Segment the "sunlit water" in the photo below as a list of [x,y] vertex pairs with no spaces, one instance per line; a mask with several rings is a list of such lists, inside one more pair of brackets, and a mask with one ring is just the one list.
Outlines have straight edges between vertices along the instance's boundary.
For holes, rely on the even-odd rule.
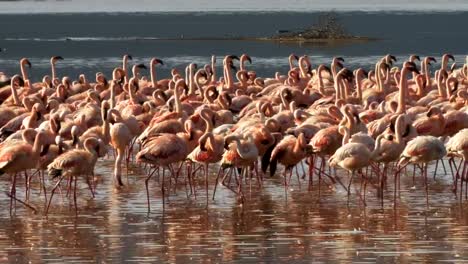
[[[436,179],[432,179],[433,165],[429,170],[429,202],[427,206],[423,179],[417,174],[415,187],[411,176],[402,176],[401,193],[394,208],[392,179],[384,193],[383,207],[377,197],[375,188],[369,186],[365,206],[357,194],[360,183],[353,184],[353,193],[348,204],[346,191],[339,185],[322,184],[321,192],[319,196],[316,178],[312,191],[308,191],[307,180],[301,180],[300,185],[295,175],[286,193],[280,175],[265,179],[263,188],[258,188],[254,181],[251,192],[248,184],[244,186],[245,200],[243,205],[231,191],[219,186],[214,202],[210,199],[208,209],[201,175],[196,194],[188,197],[183,184],[179,184],[176,191],[172,188],[163,208],[160,187],[156,177],[150,182],[151,214],[147,213],[143,168],[131,167],[125,188],[116,192],[112,186],[111,174],[112,161],[106,160],[99,163],[96,169],[97,187],[97,197],[93,199],[83,179],[79,186],[78,201],[79,212],[76,217],[72,201],[65,197],[65,187],[61,194],[55,196],[48,217],[43,216],[44,201],[36,184],[29,202],[39,210],[36,214],[17,203],[13,216],[9,216],[9,198],[4,194],[0,196],[0,262],[60,263],[67,262],[94,263],[98,262],[173,263],[177,262],[230,263],[276,263],[280,262],[329,263],[421,262],[459,262],[468,260],[468,234],[467,202],[456,197],[451,191],[451,175],[444,176],[441,168]],[[9,180],[4,176],[1,181],[3,190],[8,191]],[[17,197],[24,198],[24,186],[19,184]],[[210,197],[213,190],[215,177],[214,171],[210,178]],[[348,176],[340,172],[342,180],[346,183]],[[47,183],[49,190],[54,182],[50,181]]]

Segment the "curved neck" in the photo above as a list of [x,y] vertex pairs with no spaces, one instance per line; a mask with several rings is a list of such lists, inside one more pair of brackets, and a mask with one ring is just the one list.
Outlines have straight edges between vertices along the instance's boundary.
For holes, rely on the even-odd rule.
[[293,70],[294,66],[293,59],[294,61],[295,57],[291,55],[290,57],[289,55],[289,64],[290,70]]
[[343,137],[342,144],[343,145],[347,144],[349,142],[350,134],[349,128],[348,128],[344,126],[340,127],[340,128],[344,133]]
[[16,84],[15,86],[14,82],[16,79],[17,78],[13,78],[11,81],[11,91],[13,98],[15,106],[16,105],[21,105],[21,102],[18,96],[18,94],[16,88]]
[[213,126],[212,122],[208,116],[207,115],[208,113],[203,111],[202,113],[201,111],[201,118],[205,121],[206,127],[205,133],[208,133],[212,131],[213,130]]
[[349,125],[349,129],[348,133],[352,133],[350,132],[353,131],[353,130],[355,126],[355,122],[353,114],[352,115],[351,110],[350,108],[345,106],[345,110],[344,112],[345,118],[346,118]]
[[305,78],[307,75],[307,70],[304,64],[306,63],[305,60],[307,60],[303,57],[302,56],[299,60],[299,67],[301,75],[301,78]]

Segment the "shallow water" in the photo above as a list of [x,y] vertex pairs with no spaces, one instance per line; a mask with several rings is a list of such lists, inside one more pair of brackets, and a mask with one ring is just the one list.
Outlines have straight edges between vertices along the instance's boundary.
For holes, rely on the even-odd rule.
[[[365,207],[356,194],[352,194],[348,205],[346,191],[338,185],[323,184],[319,198],[316,178],[312,191],[308,191],[306,180],[301,180],[301,186],[294,176],[286,194],[281,176],[265,179],[263,188],[259,189],[254,182],[251,192],[248,185],[244,187],[245,199],[243,206],[232,192],[223,187],[218,188],[215,199],[205,208],[206,197],[201,178],[197,188],[197,197],[187,197],[183,183],[179,185],[176,192],[172,189],[163,209],[160,188],[155,176],[150,185],[151,203],[151,213],[147,214],[146,198],[142,169],[135,167],[130,168],[126,187],[119,191],[113,190],[111,179],[112,161],[105,160],[99,162],[96,169],[97,195],[93,200],[84,180],[80,184],[78,198],[79,214],[76,218],[72,202],[64,194],[55,196],[48,217],[43,216],[43,199],[36,184],[30,198],[31,204],[40,211],[36,214],[17,203],[15,214],[11,218],[8,212],[9,199],[4,193],[0,197],[0,261],[15,263],[61,263],[65,262],[90,263],[100,262],[171,263],[179,262],[230,263],[275,263],[289,261],[311,263],[333,262],[337,263],[414,262],[457,262],[468,261],[468,231],[467,202],[457,199],[450,190],[451,178],[440,170],[436,180],[432,179],[431,167],[429,184],[429,205],[426,205],[424,182],[417,173],[415,188],[411,176],[402,176],[400,197],[395,208],[393,202],[393,186],[390,179],[384,194],[384,202],[382,207],[374,188],[369,187]],[[9,182],[5,176],[1,179],[3,191],[7,191]],[[18,197],[24,198],[24,188],[21,183],[18,189]],[[210,197],[212,193],[215,172],[210,177]],[[341,177],[346,184],[348,178],[345,173]],[[357,182],[353,187],[353,192],[360,186]],[[49,189],[54,182],[49,181]]]

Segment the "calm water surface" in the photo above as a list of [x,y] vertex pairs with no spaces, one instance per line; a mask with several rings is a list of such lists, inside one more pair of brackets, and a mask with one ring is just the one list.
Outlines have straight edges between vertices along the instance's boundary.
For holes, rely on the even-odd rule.
[[[308,191],[307,182],[294,177],[286,194],[280,176],[266,179],[261,190],[254,184],[251,191],[245,187],[246,202],[243,206],[227,188],[218,188],[215,201],[210,201],[209,208],[205,208],[205,193],[200,181],[196,197],[187,197],[183,184],[172,190],[163,210],[159,184],[155,178],[151,183],[151,198],[152,212],[147,214],[144,174],[141,168],[135,167],[130,169],[126,187],[120,191],[113,190],[111,179],[112,160],[99,161],[96,171],[97,185],[97,197],[93,200],[84,182],[79,186],[79,216],[75,216],[73,205],[64,194],[55,196],[48,219],[42,215],[44,203],[36,185],[30,201],[40,211],[36,215],[18,204],[15,215],[10,217],[8,211],[9,198],[3,193],[0,197],[0,261],[15,263],[59,263],[68,262],[93,263],[98,262],[173,263],[177,262],[230,263],[311,263],[330,262],[335,263],[416,262],[459,262],[468,261],[468,202],[457,199],[450,191],[451,176],[442,176],[442,169],[435,180],[430,179],[429,207],[426,203],[423,181],[418,176],[414,187],[411,176],[402,177],[401,193],[396,210],[393,204],[393,187],[389,181],[382,207],[373,188],[368,189],[367,206],[363,206],[357,195],[353,194],[348,205],[346,191],[339,186],[322,185],[322,191],[319,198],[316,181],[312,191]],[[3,190],[7,191],[9,182],[5,177],[1,181]],[[210,180],[210,196],[213,189],[214,171]],[[22,184],[19,188],[19,197],[24,197]],[[347,175],[342,175],[343,182],[347,179]],[[359,188],[359,182],[352,189]]]

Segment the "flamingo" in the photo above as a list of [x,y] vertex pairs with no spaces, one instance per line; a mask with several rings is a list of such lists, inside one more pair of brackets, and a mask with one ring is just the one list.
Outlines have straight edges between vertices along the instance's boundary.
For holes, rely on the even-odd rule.
[[441,140],[433,136],[419,136],[408,142],[408,143],[400,156],[400,161],[399,159],[398,166],[400,167],[399,172],[403,168],[410,163],[423,165],[422,172],[425,182],[427,203],[428,195],[427,168],[429,162],[442,159],[447,153],[445,146]]
[[[209,117],[209,113],[207,109],[203,109],[201,113],[200,112],[202,118],[206,123],[206,129],[204,134],[199,138],[198,142],[198,146],[189,154],[187,158],[193,162],[200,163],[204,165],[205,180],[205,184],[207,204],[208,204],[208,168],[209,164],[220,162],[223,156],[225,142],[223,136],[213,134],[213,128],[211,120]],[[218,172],[217,182],[219,176],[220,172]],[[213,192],[213,199],[215,195],[215,191]]]
[[[312,146],[308,145],[306,140],[304,134],[301,133],[297,138],[295,136],[291,135],[285,137],[280,141],[278,143],[273,150],[271,155],[270,162],[275,163],[279,162],[281,164],[285,166],[284,173],[284,181],[285,189],[287,186],[287,177],[286,175],[287,171],[290,171],[289,179],[292,175],[292,170],[294,166],[295,166],[309,154],[312,152]],[[273,175],[275,173],[274,168],[272,172]],[[276,166],[273,167],[276,168]]]
[[[456,175],[454,175],[455,182],[454,183],[454,190],[456,193],[457,183],[457,178],[461,178],[462,183],[467,181],[467,173],[468,151],[468,129],[466,128],[461,130],[452,137],[449,140],[446,145],[447,155],[451,157],[449,161],[452,169],[452,163],[455,167],[456,171]],[[463,162],[462,172],[460,177],[458,173],[461,167],[459,164],[458,169],[454,161],[455,156],[461,158]],[[455,172],[452,173],[455,174]]]
[[54,194],[64,177],[70,177],[74,182],[74,199],[75,213],[77,214],[78,210],[77,205],[77,180],[79,176],[86,176],[86,180],[94,198],[93,191],[89,181],[89,175],[94,176],[94,169],[98,156],[100,144],[99,139],[92,137],[85,139],[84,145],[84,149],[76,149],[68,151],[60,155],[47,167],[49,175],[53,178],[60,177],[51,192],[51,194],[45,213],[47,215]]
[[35,168],[40,157],[41,149],[43,145],[44,138],[45,134],[43,131],[39,131],[35,137],[33,145],[25,142],[21,143],[17,142],[14,144],[8,144],[3,146],[0,150],[0,175],[7,173],[8,174],[13,174],[10,195],[10,215],[12,211],[13,199],[17,200],[16,197],[16,180],[17,174]]

